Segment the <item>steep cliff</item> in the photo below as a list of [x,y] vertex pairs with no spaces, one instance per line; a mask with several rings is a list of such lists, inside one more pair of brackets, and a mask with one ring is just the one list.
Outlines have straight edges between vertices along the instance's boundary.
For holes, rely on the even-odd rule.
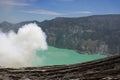
[[50,45],[62,48],[67,48],[75,50],[81,53],[92,53],[107,54],[105,53],[112,54],[120,54],[120,15],[99,15],[97,16],[93,16],[77,18],[58,18],[51,20],[42,22],[40,25],[47,34],[48,36],[48,42]]
[[28,21],[19,23],[12,25],[12,28],[10,27],[4,29],[5,25],[4,27],[3,23],[0,24],[0,28],[5,32],[5,31],[14,30],[16,33],[18,29],[19,28],[23,25],[27,23],[27,24],[32,22],[36,22],[39,26],[41,26],[44,31],[46,32],[47,36],[47,41],[49,45],[54,46],[60,48],[65,48],[74,50],[81,53],[86,53],[93,54],[91,53],[106,54],[120,54],[120,15],[96,15],[92,16],[76,18],[68,18],[60,17],[50,20],[46,20],[42,22],[34,21]]

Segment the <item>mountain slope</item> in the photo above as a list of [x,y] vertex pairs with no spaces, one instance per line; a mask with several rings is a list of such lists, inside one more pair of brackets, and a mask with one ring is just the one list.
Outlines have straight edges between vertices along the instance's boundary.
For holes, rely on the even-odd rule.
[[49,21],[45,21],[40,24],[40,26],[42,26],[44,31],[47,32],[48,38],[48,42],[50,45],[54,45],[54,46],[62,48],[66,48],[73,49],[79,52],[88,53],[98,53],[105,54],[103,53],[119,54],[120,50],[120,31],[120,15],[100,15],[96,16],[85,17],[77,18],[57,18]]
[[[83,53],[89,53],[108,54],[120,54],[120,15],[95,15],[93,16],[84,17],[76,18],[69,18],[59,17],[51,20],[47,20],[42,22],[34,21],[30,21],[18,23],[13,25],[14,29],[13,30],[17,32],[18,28],[27,23],[27,24],[32,22],[36,22],[39,26],[41,26],[44,31],[46,32],[47,36],[47,41],[49,45],[54,46],[60,48],[65,48],[72,49],[78,52]],[[2,28],[1,24],[4,24],[2,23],[1,22],[0,27]]]
[[1,23],[0,26],[0,30],[4,32],[7,32],[14,29],[13,26],[15,24],[10,23],[6,21],[5,21]]

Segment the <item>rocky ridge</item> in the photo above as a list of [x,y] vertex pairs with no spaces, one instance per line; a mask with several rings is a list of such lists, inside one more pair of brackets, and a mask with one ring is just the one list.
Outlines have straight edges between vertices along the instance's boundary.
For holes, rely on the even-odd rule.
[[120,14],[113,14],[109,15],[97,15],[85,17],[71,18],[60,17],[50,20],[46,20],[42,22],[34,21],[26,21],[14,24],[11,24],[7,22],[4,22],[0,24],[0,28],[3,32],[7,32],[11,30],[17,32],[18,29],[24,25],[30,23],[35,23],[39,25],[43,30],[46,33],[47,37],[47,41],[50,46],[54,46],[54,47],[70,49],[74,50],[80,53],[95,54],[93,53],[101,54],[105,54],[109,55],[120,54]]
[[68,65],[56,65],[52,66],[36,67],[31,67],[15,68],[2,68],[1,66],[0,71],[0,80],[120,80],[120,55],[116,55],[114,56],[113,56],[102,59],[97,60],[78,64]]

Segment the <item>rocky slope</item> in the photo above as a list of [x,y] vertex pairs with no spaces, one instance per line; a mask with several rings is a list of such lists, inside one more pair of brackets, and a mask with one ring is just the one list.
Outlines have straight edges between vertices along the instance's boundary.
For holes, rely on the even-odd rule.
[[117,56],[113,56],[106,58],[97,60],[84,63],[79,64],[67,65],[52,66],[38,67],[30,67],[16,68],[18,69],[12,68],[0,68],[0,80],[120,80],[120,55],[115,55]]
[[78,52],[83,53],[88,53],[109,54],[120,54],[120,15],[97,15],[93,16],[84,17],[76,18],[69,18],[59,17],[51,20],[47,20],[42,22],[34,21],[28,21],[15,24],[11,24],[7,22],[4,22],[0,24],[0,29],[1,27],[2,31],[7,32],[10,30],[14,30],[16,33],[19,27],[20,28],[22,25],[27,24],[33,22],[37,23],[38,25],[42,27],[42,29],[46,32],[47,36],[47,41],[49,45],[54,46],[59,48],[63,48],[72,49]]

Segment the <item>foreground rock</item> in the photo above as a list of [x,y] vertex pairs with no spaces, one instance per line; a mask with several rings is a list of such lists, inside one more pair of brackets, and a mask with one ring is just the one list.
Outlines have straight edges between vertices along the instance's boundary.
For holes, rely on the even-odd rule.
[[40,67],[26,67],[17,69],[13,68],[0,68],[0,80],[120,80],[120,55],[115,55],[117,56],[114,56],[106,58],[93,61],[79,64],[69,65],[50,66]]

